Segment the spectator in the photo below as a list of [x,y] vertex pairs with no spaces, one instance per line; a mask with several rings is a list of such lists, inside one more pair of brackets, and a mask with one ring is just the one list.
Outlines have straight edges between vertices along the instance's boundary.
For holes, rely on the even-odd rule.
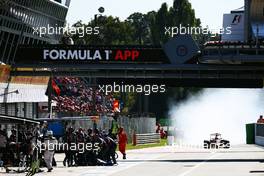
[[60,90],[60,94],[54,95],[52,95],[52,100],[54,100],[57,104],[55,108],[53,109],[57,112],[76,113],[78,113],[84,115],[95,115],[94,112],[98,115],[106,113],[112,113],[113,96],[111,94],[106,96],[103,94],[97,89],[89,87],[83,80],[79,78],[67,77],[63,78],[57,77],[58,78],[54,78],[54,83],[58,86]]
[[158,123],[156,124],[157,128],[156,129],[156,133],[160,133],[160,131],[161,125]]
[[262,115],[260,115],[259,120],[258,118],[257,123],[264,123],[264,120]]

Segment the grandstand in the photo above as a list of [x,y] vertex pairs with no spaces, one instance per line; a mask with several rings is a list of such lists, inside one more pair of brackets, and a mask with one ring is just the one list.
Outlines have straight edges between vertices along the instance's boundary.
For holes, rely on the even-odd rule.
[[[0,104],[2,114],[5,114],[23,117],[27,116],[31,118],[41,118],[48,117],[51,109],[56,113],[63,116],[63,114],[72,115],[77,115],[104,114],[112,112],[112,107],[113,99],[112,95],[105,96],[100,93],[98,89],[89,87],[86,81],[80,78],[64,77],[50,78],[52,84],[49,86],[47,81],[50,77],[45,77],[45,85],[42,84],[40,89],[35,86],[31,85],[29,81],[19,81],[20,85],[13,81],[10,85],[5,83],[9,82],[7,77],[2,84],[2,92],[8,92],[12,91],[14,86],[18,90],[19,94],[7,94]],[[12,65],[16,61],[15,56],[17,52],[18,45],[23,44],[33,45],[42,44],[58,44],[62,37],[61,33],[39,35],[38,27],[63,27],[65,24],[65,20],[70,2],[72,0],[34,0],[30,1],[26,0],[0,0],[0,60],[2,64]],[[53,92],[52,94],[45,95],[50,86],[54,87],[55,84],[60,93]],[[32,106],[33,109],[25,108],[26,112],[17,108],[23,109],[27,104],[34,102]],[[30,92],[37,91],[37,95],[42,99],[35,100],[33,95]],[[26,98],[21,95],[32,95]],[[22,80],[25,78],[21,77],[16,80]],[[28,113],[34,113],[29,116]],[[32,78],[26,78],[30,80]],[[51,107],[53,103],[53,108]]]
[[113,112],[113,107],[112,107],[114,99],[112,94],[106,95],[102,94],[98,89],[99,88],[92,87],[88,84],[82,78],[68,77],[57,77],[52,80],[52,86],[53,90],[51,98],[55,105],[53,111],[62,115],[68,116],[72,114],[77,115],[99,115],[108,114]]
[[40,27],[48,27],[46,26],[60,27],[64,26],[70,0],[31,0],[32,1],[24,0],[0,0],[0,62],[7,64],[12,64],[19,44],[45,44],[49,43],[53,44],[59,42],[61,36],[58,34],[52,34],[41,36],[40,37],[36,31],[35,33],[35,28]]

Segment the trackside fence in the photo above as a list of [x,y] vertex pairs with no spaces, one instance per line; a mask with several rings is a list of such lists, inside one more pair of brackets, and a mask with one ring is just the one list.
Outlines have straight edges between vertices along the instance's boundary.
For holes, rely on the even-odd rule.
[[133,137],[133,145],[137,145],[150,144],[160,143],[161,141],[160,134],[158,133],[148,133],[144,134],[134,134]]

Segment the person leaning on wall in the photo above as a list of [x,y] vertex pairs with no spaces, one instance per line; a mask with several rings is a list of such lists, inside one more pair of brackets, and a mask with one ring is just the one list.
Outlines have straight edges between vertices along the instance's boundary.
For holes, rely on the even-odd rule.
[[263,115],[260,115],[259,120],[258,118],[257,123],[264,123]]

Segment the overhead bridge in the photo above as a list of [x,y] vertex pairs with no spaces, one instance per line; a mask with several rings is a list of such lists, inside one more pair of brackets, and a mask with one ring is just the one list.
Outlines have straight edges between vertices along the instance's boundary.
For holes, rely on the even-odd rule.
[[[253,47],[245,45],[235,47],[231,46],[225,47],[224,44],[218,44],[213,46],[209,45],[200,50],[190,36],[178,36],[162,46],[80,46],[50,45],[30,46],[22,45],[19,47],[15,61],[12,66],[11,76],[63,76],[86,77],[96,78],[99,83],[111,83],[116,82],[136,84],[138,83],[143,84],[152,83],[161,84],[165,84],[169,86],[194,87],[217,87],[262,88],[264,75],[264,47]],[[21,68],[30,68],[30,70],[26,69],[18,69]],[[250,48],[242,48],[246,46]]]
[[63,76],[86,77],[96,78],[100,83],[110,84],[114,82],[136,83],[150,83],[165,84],[169,86],[204,87],[218,87],[261,88],[263,87],[264,67],[260,66],[234,66],[212,65],[191,64],[189,65],[184,64],[180,65],[160,64],[140,64],[136,65],[126,64],[95,64],[91,65],[77,65],[78,69],[65,66],[59,69],[53,64],[54,68],[50,68],[46,70],[36,68],[29,71],[24,71],[13,69],[10,76]]

